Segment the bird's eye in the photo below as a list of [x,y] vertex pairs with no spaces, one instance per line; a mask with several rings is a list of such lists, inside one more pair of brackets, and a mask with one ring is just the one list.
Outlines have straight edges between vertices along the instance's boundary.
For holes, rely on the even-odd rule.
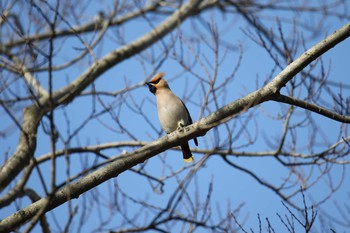
[[158,84],[160,80],[161,79],[157,80],[156,80],[152,83],[154,84]]

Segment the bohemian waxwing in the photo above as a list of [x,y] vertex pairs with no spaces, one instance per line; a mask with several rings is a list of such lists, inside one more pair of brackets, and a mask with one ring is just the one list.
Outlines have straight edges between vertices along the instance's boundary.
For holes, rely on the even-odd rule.
[[[150,82],[145,83],[148,85],[150,92],[154,94],[156,97],[159,121],[164,131],[168,134],[176,130],[186,126],[192,124],[192,120],[188,110],[185,105],[180,98],[175,95],[170,89],[168,84],[163,78],[165,74],[162,71],[153,77]],[[193,160],[192,154],[190,150],[188,142],[187,142],[180,145],[183,153],[183,158],[185,162],[189,162]],[[194,138],[194,141],[197,147],[198,145],[197,138]]]

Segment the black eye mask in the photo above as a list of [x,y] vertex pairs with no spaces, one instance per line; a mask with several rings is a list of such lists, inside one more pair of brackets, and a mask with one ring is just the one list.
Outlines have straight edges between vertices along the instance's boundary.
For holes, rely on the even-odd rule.
[[157,88],[152,85],[153,83],[156,84],[155,82],[150,82],[152,83],[146,83],[148,86],[149,87],[149,91],[154,94],[155,94],[156,90],[156,89]]

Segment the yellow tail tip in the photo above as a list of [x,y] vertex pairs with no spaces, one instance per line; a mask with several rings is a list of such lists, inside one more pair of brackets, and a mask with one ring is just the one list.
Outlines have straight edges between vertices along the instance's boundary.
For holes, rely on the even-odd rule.
[[184,159],[184,162],[188,163],[193,161],[193,157],[191,157],[187,159]]

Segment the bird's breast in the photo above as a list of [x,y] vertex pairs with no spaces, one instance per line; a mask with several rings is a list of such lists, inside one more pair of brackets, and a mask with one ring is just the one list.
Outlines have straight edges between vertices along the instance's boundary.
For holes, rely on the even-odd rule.
[[160,122],[161,125],[164,131],[168,133],[175,131],[178,127],[180,122],[183,126],[188,124],[188,118],[186,110],[183,105],[181,101],[176,97],[177,98],[176,100],[164,101],[157,103],[158,107],[158,115]]

